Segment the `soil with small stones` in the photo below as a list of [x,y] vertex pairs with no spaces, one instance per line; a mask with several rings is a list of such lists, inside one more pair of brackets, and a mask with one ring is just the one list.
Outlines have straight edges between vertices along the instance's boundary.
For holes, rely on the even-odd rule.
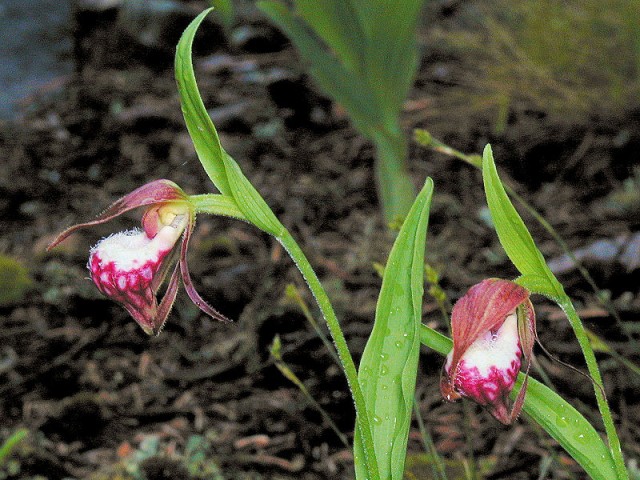
[[[99,12],[78,12],[76,39],[77,72],[30,101],[19,120],[0,124],[0,252],[26,264],[35,283],[20,301],[0,306],[0,439],[23,426],[31,433],[14,452],[21,471],[2,478],[147,478],[215,478],[193,470],[186,451],[194,438],[206,439],[204,468],[217,466],[223,478],[330,479],[353,477],[352,455],[314,406],[273,364],[268,350],[276,334],[281,338],[283,359],[342,432],[352,439],[354,411],[343,374],[297,305],[285,296],[285,286],[295,284],[308,306],[314,303],[293,263],[275,240],[242,222],[200,215],[190,249],[189,266],[198,291],[235,323],[222,325],[206,317],[181,294],[162,334],[148,338],[121,307],[103,298],[90,283],[85,265],[89,247],[104,235],[136,225],[136,212],[75,235],[51,253],[44,253],[49,240],[68,225],[90,219],[114,200],[147,181],[170,178],[190,194],[215,191],[200,166],[183,123],[172,68],[173,30],[158,45],[146,46],[116,24],[116,12]],[[200,89],[224,146],[306,252],[333,301],[352,352],[358,360],[371,329],[380,281],[373,264],[384,262],[393,240],[380,216],[372,171],[373,149],[349,124],[342,111],[318,91],[286,40],[253,12],[239,18],[246,26],[245,36],[230,43],[214,23],[206,23],[197,42],[195,63]],[[620,201],[637,191],[640,148],[640,104],[621,111],[602,111],[571,125],[516,104],[504,134],[493,133],[494,112],[475,112],[470,118],[458,107],[448,110],[447,93],[455,79],[457,58],[439,58],[436,50],[425,58],[405,113],[407,135],[418,126],[465,152],[479,152],[490,141],[503,177],[557,229],[571,249],[585,248],[599,240],[630,239],[640,228],[638,203]],[[431,175],[436,187],[429,227],[427,261],[439,271],[442,287],[452,302],[483,277],[516,277],[487,219],[480,174],[469,165],[413,144],[410,163],[416,186]],[[443,358],[423,347],[417,381],[418,406],[440,454],[451,460],[451,479],[469,453],[486,465],[485,478],[538,478],[543,459],[553,456],[548,478],[582,478],[581,470],[564,451],[525,418],[508,428],[500,425],[478,406],[443,403],[437,387]],[[574,267],[559,274],[586,324],[627,359],[639,363],[640,275],[637,256],[587,256],[586,266],[620,315],[615,320]],[[607,392],[628,458],[640,458],[640,378],[608,355],[599,354]],[[559,359],[584,370],[579,348],[560,309],[536,296],[539,340]],[[560,393],[599,426],[591,383],[537,351],[539,361]],[[431,478],[417,422],[409,438],[409,478]],[[546,258],[559,258],[563,251],[531,216],[523,215]],[[427,293],[423,303],[423,322],[446,332],[436,301]],[[147,459],[140,456],[150,439],[158,442]],[[452,78],[442,81],[442,64],[449,67]],[[205,2],[189,2],[196,12]]]

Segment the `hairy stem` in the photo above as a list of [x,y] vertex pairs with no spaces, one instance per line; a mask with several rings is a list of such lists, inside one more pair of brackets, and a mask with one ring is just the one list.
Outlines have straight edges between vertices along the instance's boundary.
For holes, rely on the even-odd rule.
[[602,378],[599,369],[592,347],[584,327],[573,305],[568,297],[565,295],[557,301],[559,305],[563,309],[573,329],[582,351],[586,362],[589,373],[595,384],[594,389],[598,406],[604,425],[611,453],[615,464],[618,480],[628,480],[628,473],[625,466],[620,443],[607,400],[605,396]]
[[278,240],[289,254],[302,274],[316,300],[326,322],[335,345],[353,398],[358,419],[358,427],[362,435],[366,459],[365,459],[370,480],[379,480],[379,476],[373,442],[371,427],[364,397],[358,381],[357,370],[338,320],[336,316],[329,298],[305,255],[289,233],[285,232]]

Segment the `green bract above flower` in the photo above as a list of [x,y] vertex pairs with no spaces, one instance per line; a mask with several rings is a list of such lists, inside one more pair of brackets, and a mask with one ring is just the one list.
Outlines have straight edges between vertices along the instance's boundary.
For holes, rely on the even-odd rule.
[[[142,220],[142,228],[116,233],[103,239],[91,249],[88,265],[92,279],[101,292],[123,306],[148,335],[157,335],[161,330],[176,299],[180,277],[191,300],[205,313],[215,319],[225,322],[229,320],[205,302],[195,289],[191,280],[187,264],[188,243],[195,224],[195,213],[188,196],[174,183],[168,180],[157,180],[140,187],[114,203],[93,221],[75,225],[60,233],[47,249],[53,248],[77,230],[104,223],[127,211],[140,207],[146,207]],[[175,265],[162,300],[158,303],[156,295],[179,251],[179,259]],[[178,248],[178,240],[181,236],[183,240]]]
[[493,416],[504,424],[510,424],[519,414],[522,408],[526,391],[526,379],[513,405],[509,408],[509,396],[521,366],[521,354],[525,359],[528,374],[535,337],[535,314],[526,289],[510,281],[497,279],[487,279],[472,287],[454,306],[451,317],[453,340],[453,348],[447,357],[440,384],[444,399],[453,402],[462,396],[467,397],[486,407]]

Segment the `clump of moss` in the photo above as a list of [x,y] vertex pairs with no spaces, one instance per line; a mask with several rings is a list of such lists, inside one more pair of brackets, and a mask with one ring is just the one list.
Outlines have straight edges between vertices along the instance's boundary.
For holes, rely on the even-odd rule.
[[31,287],[33,283],[29,275],[28,269],[17,260],[8,256],[0,254],[0,307],[12,305],[21,302],[24,298],[27,292]]

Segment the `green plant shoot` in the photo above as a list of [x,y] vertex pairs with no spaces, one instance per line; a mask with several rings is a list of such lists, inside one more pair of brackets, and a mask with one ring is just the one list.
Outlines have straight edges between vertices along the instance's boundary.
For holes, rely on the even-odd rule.
[[192,61],[192,45],[195,34],[202,21],[212,9],[208,9],[197,16],[185,30],[177,46],[175,69],[182,110],[188,130],[203,168],[222,195],[207,194],[189,199],[198,212],[231,216],[245,220],[276,238],[289,254],[302,274],[311,290],[326,321],[351,391],[359,418],[358,427],[364,447],[363,461],[370,480],[379,479],[371,426],[365,400],[357,378],[357,370],[329,298],[306,257],[291,235],[275,216],[264,200],[246,178],[238,165],[222,148],[215,128],[202,101],[196,82]]
[[265,0],[258,3],[259,8],[287,34],[309,66],[309,70],[320,87],[347,111],[355,127],[375,144],[376,152],[375,170],[379,194],[385,216],[389,222],[408,213],[415,196],[415,190],[407,169],[407,141],[401,127],[400,116],[403,103],[413,83],[418,65],[418,51],[416,43],[416,30],[423,0],[329,0],[323,1],[295,0],[292,9],[279,0]]
[[[511,424],[522,410],[543,428],[596,480],[629,479],[590,340],[568,296],[549,268],[500,181],[489,145],[482,158],[483,181],[488,204],[501,245],[522,275],[515,282],[489,278],[470,288],[451,310],[453,341],[421,324],[425,245],[433,187],[430,177],[413,202],[413,189],[405,168],[406,144],[399,125],[399,112],[415,72],[417,57],[413,36],[422,0],[385,2],[359,0],[318,2],[295,0],[295,12],[273,0],[260,4],[290,35],[309,61],[320,84],[348,109],[357,127],[373,140],[379,152],[377,170],[386,217],[406,216],[384,270],[373,328],[357,370],[331,302],[302,249],[224,149],[198,91],[192,61],[192,44],[196,31],[210,9],[200,14],[185,30],[176,49],[175,68],[182,111],[199,160],[220,194],[188,195],[170,180],[157,180],[140,187],[114,203],[96,219],[67,228],[49,245],[51,249],[78,229],[101,224],[134,208],[145,207],[141,230],[117,233],[102,240],[91,252],[89,263],[93,282],[106,295],[120,302],[148,334],[158,334],[169,314],[181,282],[194,304],[215,320],[229,321],[197,294],[187,268],[187,249],[197,214],[227,215],[250,223],[279,241],[294,261],[309,286],[326,321],[355,404],[354,461],[357,480],[402,480],[414,401],[420,342],[447,356],[440,387],[445,399],[452,402],[465,395],[486,407],[502,424]],[[536,333],[534,309],[528,295],[539,292],[557,302],[566,314],[584,354],[608,440],[607,446],[593,426],[575,409],[553,391],[528,376]],[[281,359],[277,337],[271,352],[279,369],[307,395],[306,388]],[[20,430],[0,448],[0,464],[25,434]],[[164,296],[158,304],[157,292],[177,256]],[[121,253],[140,262],[117,263]],[[525,358],[525,373],[518,373]],[[334,425],[337,435],[346,440]]]
[[[433,191],[433,182],[429,177],[407,217],[392,248],[385,270],[377,306],[374,326],[361,359],[358,376],[373,426],[373,439],[381,478],[399,480],[403,479],[407,443],[412,414],[420,344],[420,330],[424,284],[423,277],[425,245],[431,199]],[[364,456],[361,438],[356,429],[354,459]],[[367,479],[366,472],[356,459],[356,479]]]
[[573,329],[586,361],[589,373],[594,383],[595,394],[608,439],[611,458],[615,464],[616,478],[623,479],[628,478],[618,437],[604,392],[603,384],[595,356],[584,327],[563,287],[550,270],[522,220],[509,199],[497,173],[491,148],[488,144],[483,153],[483,164],[482,168],[484,185],[489,208],[500,242],[510,259],[522,275],[516,282],[533,292],[543,294],[556,302],[564,311]]

